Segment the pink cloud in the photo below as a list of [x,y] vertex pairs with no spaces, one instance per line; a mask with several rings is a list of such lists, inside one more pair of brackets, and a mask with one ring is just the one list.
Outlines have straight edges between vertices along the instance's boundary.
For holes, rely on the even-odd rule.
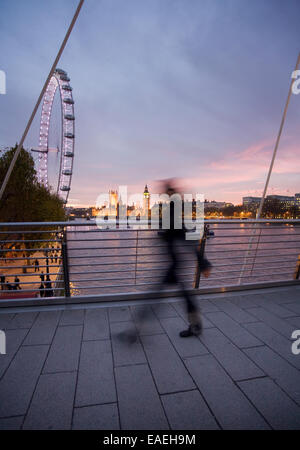
[[[200,175],[192,177],[187,181],[187,185],[191,188],[200,188],[206,191],[224,199],[239,199],[243,196],[249,195],[260,196],[266,179],[270,164],[273,150],[275,144],[274,139],[266,139],[250,146],[238,152],[229,151],[224,153],[223,157],[199,168]],[[300,172],[300,166],[299,149],[295,143],[295,139],[289,137],[282,140],[278,150],[275,162],[273,169],[271,181],[276,186],[269,186],[269,192],[272,187],[272,193],[282,193],[288,195],[293,195],[295,191],[300,190],[297,186],[289,184],[290,179],[289,175],[294,175]],[[275,176],[279,174],[286,175],[286,182],[282,178],[278,181]],[[250,187],[245,190],[245,184]],[[258,184],[261,189],[257,189]]]
[[[266,139],[257,142],[237,152],[230,150],[224,152],[222,157],[211,162],[198,164],[191,169],[187,178],[179,178],[184,193],[204,193],[206,198],[241,203],[242,197],[250,195],[261,196],[269,168],[275,139]],[[268,193],[291,195],[300,191],[295,174],[300,173],[300,167],[299,148],[296,143],[296,139],[291,137],[285,137],[280,144],[274,166]],[[79,195],[89,198],[89,203],[93,203],[99,193],[111,189],[119,188],[116,182],[117,177],[111,177],[110,172],[105,171],[93,187],[81,185]],[[154,175],[151,170],[145,170],[145,182],[128,184],[128,193],[143,192],[144,184],[147,182],[151,193],[157,192],[156,181],[149,178]],[[126,177],[121,177],[119,184],[126,184],[121,178],[128,179],[128,172]],[[135,182],[135,176],[132,172],[132,178]],[[79,194],[74,191],[74,197]]]
[[[212,162],[208,166],[209,169],[213,169],[217,174],[220,170],[224,177],[224,171],[228,171],[232,174],[236,173],[239,174],[241,181],[245,180],[245,171],[248,179],[259,177],[263,174],[267,174],[271,160],[274,144],[274,140],[268,139],[253,145],[241,151],[235,153],[231,151],[227,152],[222,159]],[[277,153],[273,170],[274,173],[286,174],[300,172],[300,167],[299,148],[292,144],[284,142],[279,147]],[[233,183],[236,179],[233,175],[232,179]]]

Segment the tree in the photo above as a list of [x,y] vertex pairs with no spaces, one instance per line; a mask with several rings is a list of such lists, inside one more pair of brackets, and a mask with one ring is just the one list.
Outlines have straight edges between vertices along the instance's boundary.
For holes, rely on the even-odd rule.
[[227,206],[223,208],[222,207],[222,212],[225,217],[231,217],[233,216],[235,211],[235,207],[233,206]]
[[212,206],[206,207],[204,203],[204,210],[206,215],[207,213],[207,215],[219,213],[219,208]]
[[300,208],[296,205],[292,206],[290,206],[288,210],[289,214],[292,218],[292,219],[296,219],[299,218],[300,214]]
[[[50,192],[49,190],[38,182],[33,157],[22,147],[3,195],[0,205],[0,222],[31,222],[62,221],[66,220],[63,201],[55,194]],[[28,259],[31,254],[28,248],[38,248],[44,245],[42,242],[36,242],[36,240],[46,240],[53,236],[53,227],[42,228],[50,233],[39,233],[40,227],[31,227],[27,229],[36,232],[29,235],[18,232],[18,228],[12,229],[10,226],[9,231],[15,231],[14,235],[10,233],[1,236],[1,241],[19,241],[18,243],[14,242],[8,242],[4,244],[5,249],[9,250],[16,249],[23,249]],[[2,185],[9,166],[18,145],[5,152],[0,158],[0,184]],[[1,227],[3,232],[9,229]],[[23,226],[22,230],[26,231]],[[25,242],[28,240],[32,242]]]
[[286,209],[285,209],[283,204],[280,200],[272,198],[267,198],[264,203],[263,207],[262,216],[264,217],[277,219],[275,218],[281,218],[283,215]]
[[[62,221],[66,219],[63,202],[57,195],[52,193],[38,182],[33,158],[26,150],[22,148],[15,165],[3,195],[0,206],[0,222],[7,222]],[[0,158],[0,183],[2,184],[17,146],[5,152]]]

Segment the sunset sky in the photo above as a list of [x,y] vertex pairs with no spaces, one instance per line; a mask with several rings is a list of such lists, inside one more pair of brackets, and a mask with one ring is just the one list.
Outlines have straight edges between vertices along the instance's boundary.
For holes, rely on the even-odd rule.
[[[290,82],[300,48],[300,0],[86,0],[59,65],[70,77],[75,102],[76,132],[74,171],[69,203],[75,205],[94,205],[99,194],[126,184],[131,193],[142,191],[146,183],[153,192],[158,180],[171,177],[180,178],[188,193],[203,193],[206,199],[239,203],[245,195],[261,196],[288,92]],[[7,73],[7,95],[0,95],[0,147],[12,146],[19,140],[77,5],[77,0],[0,0],[0,69]],[[291,195],[300,191],[300,95],[292,95],[291,101],[268,193]],[[25,143],[26,148],[38,146],[39,113]]]

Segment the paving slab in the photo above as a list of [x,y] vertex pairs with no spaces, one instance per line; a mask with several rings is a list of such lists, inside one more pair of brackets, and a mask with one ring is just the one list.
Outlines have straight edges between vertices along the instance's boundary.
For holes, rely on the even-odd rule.
[[135,306],[131,308],[132,316],[138,331],[139,335],[146,335],[159,334],[164,332],[156,316],[150,306]]
[[121,429],[126,430],[168,430],[169,426],[148,365],[135,365],[123,367],[116,367],[115,371],[119,404]]
[[120,322],[111,324],[111,340],[112,344],[114,365],[117,366],[135,364],[139,364],[146,363],[146,357],[137,334],[135,340],[131,341],[127,334],[137,333],[133,321],[129,322]]
[[111,345],[110,341],[87,341],[83,342],[81,351],[76,395],[75,406],[96,405],[104,403],[112,403],[117,401],[116,396]]
[[281,429],[279,430],[292,429],[299,430],[300,426],[300,407],[293,402],[270,378],[262,378],[259,379],[240,382],[239,386],[272,427],[274,429]]
[[2,377],[5,371],[13,359],[15,355],[22,343],[28,331],[27,329],[15,329],[11,330],[5,330],[6,342],[6,354],[0,354],[0,378]]
[[232,380],[215,358],[211,355],[204,355],[198,357],[188,358],[185,362],[187,367],[205,400],[208,404],[217,420],[223,429],[229,429],[233,430],[242,429],[268,429],[270,428],[261,415],[258,413],[238,387]]
[[279,333],[288,338],[290,338],[292,333],[294,329],[294,327],[285,320],[282,319],[277,316],[269,311],[267,311],[263,308],[259,307],[260,308],[255,308],[251,309],[251,313],[260,321],[265,323],[273,329],[277,331]]
[[85,318],[84,323],[84,329],[83,340],[90,340],[109,339],[109,328],[107,308],[99,309],[90,309],[86,310]]
[[77,430],[119,430],[119,420],[117,404],[112,404],[96,405],[87,407],[75,408],[74,411],[73,424],[72,429]]
[[184,303],[181,301],[177,302],[172,303],[172,305],[175,310],[183,319],[187,321],[187,309],[185,303]]
[[20,313],[17,313],[9,323],[7,323],[6,328],[7,329],[29,328],[32,326],[38,314],[38,312],[24,312]]
[[[230,301],[237,306],[245,310],[246,310],[255,306],[256,306],[252,300],[251,297],[251,295],[247,294],[243,294],[245,295],[240,295],[231,297]],[[249,311],[250,313],[252,312],[250,311]]]
[[2,313],[1,311],[0,316],[0,329],[5,330],[7,326],[9,326],[10,323],[13,318],[14,318],[15,314],[13,313]]
[[20,416],[16,417],[4,418],[0,419],[0,430],[19,430],[21,429],[24,418],[24,416]]
[[[180,317],[187,323],[188,323],[188,317],[186,307],[184,303],[182,302],[177,302],[172,304]],[[202,320],[202,324],[203,328],[211,328],[215,326],[210,322],[206,316],[206,314],[201,311],[200,312]]]
[[117,322],[128,321],[132,320],[132,317],[131,312],[129,307],[124,307],[112,307],[108,309],[109,321],[112,322]]
[[50,346],[29,346],[25,347],[20,347],[20,348],[0,382],[0,417],[6,417],[22,415],[26,414],[30,401],[43,366],[49,347]]
[[296,313],[294,314],[296,315],[300,314],[300,301],[296,302],[290,303],[285,303],[285,308],[286,308],[292,312]]
[[214,313],[208,313],[206,314],[209,319],[215,326],[221,330],[224,335],[228,337],[237,347],[242,348],[257,346],[263,344],[259,340],[252,335],[239,324],[228,316],[225,312],[216,312]]
[[299,299],[299,292],[297,292],[297,287],[293,288],[295,289],[289,290],[280,291],[276,292],[277,291],[272,292],[272,297],[273,301],[279,304],[282,304],[294,302],[298,297]]
[[223,367],[234,380],[240,380],[254,378],[264,376],[264,372],[255,365],[243,352],[243,351],[236,346],[217,329],[213,328],[214,329],[207,329],[200,338],[202,342],[215,357]]
[[182,361],[173,347],[170,341],[166,335],[153,335],[151,336],[142,336],[142,342],[148,361],[152,373],[159,393],[162,394],[194,389],[195,386]]
[[296,402],[300,405],[300,371],[291,365],[284,359],[268,347],[264,346],[250,349],[245,349],[245,353],[271,378]]
[[202,325],[203,329],[212,328],[216,327],[215,326],[208,318],[206,313],[201,313],[201,315]]
[[84,321],[84,318],[85,310],[75,309],[68,309],[63,311],[60,319],[60,325],[82,325]]
[[261,295],[257,295],[253,296],[253,304],[261,307],[277,316],[281,318],[284,318],[291,317],[294,313],[290,311],[290,310],[279,304],[275,301],[269,293],[268,297],[267,295],[259,294]]
[[49,311],[45,312],[40,312],[37,318],[31,328],[24,341],[24,345],[36,345],[51,344],[54,335],[58,324],[61,313],[61,311]]
[[255,323],[251,324],[243,324],[249,331],[260,339],[265,344],[270,347],[273,351],[281,356],[291,364],[298,369],[300,369],[300,360],[298,355],[294,355],[291,350],[292,341],[286,338],[278,333],[267,325],[263,323]]
[[211,300],[213,304],[215,304],[218,308],[224,312],[234,320],[239,323],[243,323],[256,322],[257,320],[255,317],[248,312],[243,309],[235,304],[232,298],[227,298],[229,299],[215,299]]
[[291,317],[295,315],[295,313],[284,306],[283,306],[272,301],[265,304],[261,304],[262,307],[268,311],[272,313],[280,318],[286,318]]
[[172,430],[213,430],[220,429],[214,417],[197,389],[192,391],[183,392],[172,394],[162,395],[161,398]]
[[215,312],[219,311],[219,308],[209,300],[205,299],[200,298],[202,297],[196,296],[198,297],[193,297],[193,301],[200,307],[201,311],[205,313],[210,312]]
[[198,355],[207,354],[208,352],[207,348],[203,346],[203,345],[200,341],[196,336],[192,336],[187,339],[182,338],[179,336],[179,332],[187,328],[187,325],[182,318],[178,317],[171,317],[173,318],[159,319],[165,331],[166,332],[179,355],[183,358],[190,356],[194,356]]
[[285,320],[295,328],[293,329],[300,329],[300,316],[294,316],[296,317],[292,317]]
[[43,371],[43,373],[68,372],[75,371],[78,369],[78,364],[82,333],[82,326],[66,326],[62,327],[58,327],[52,343],[50,349]]
[[178,313],[177,312],[172,305],[173,304],[165,303],[161,303],[159,304],[151,305],[151,307],[153,311],[158,318],[165,318],[174,317],[178,317]]
[[53,430],[70,429],[71,425],[76,379],[76,373],[58,373],[54,374],[44,374],[40,376],[34,395],[24,422],[23,429],[27,430],[31,429],[38,430]]

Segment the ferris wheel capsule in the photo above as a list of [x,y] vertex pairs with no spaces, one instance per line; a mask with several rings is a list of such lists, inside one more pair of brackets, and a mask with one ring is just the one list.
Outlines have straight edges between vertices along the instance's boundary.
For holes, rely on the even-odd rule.
[[60,75],[67,75],[67,72],[61,69],[57,68],[56,68],[55,72],[59,74]]
[[69,82],[70,80],[70,78],[66,75],[60,75],[59,77],[61,81],[64,81]]

